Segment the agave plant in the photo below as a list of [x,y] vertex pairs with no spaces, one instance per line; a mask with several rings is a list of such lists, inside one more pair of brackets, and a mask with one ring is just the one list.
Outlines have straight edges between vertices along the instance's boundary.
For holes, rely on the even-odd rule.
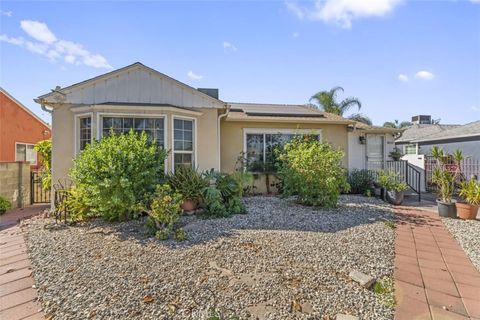
[[[436,159],[437,163],[436,167],[433,171],[432,176],[432,182],[438,186],[438,195],[442,202],[451,203],[453,194],[455,190],[455,184],[461,174],[461,162],[464,158],[462,152],[457,149],[451,154],[444,152],[444,150],[434,146],[432,149],[432,156]],[[448,167],[449,163],[452,158],[456,169],[452,172]]]

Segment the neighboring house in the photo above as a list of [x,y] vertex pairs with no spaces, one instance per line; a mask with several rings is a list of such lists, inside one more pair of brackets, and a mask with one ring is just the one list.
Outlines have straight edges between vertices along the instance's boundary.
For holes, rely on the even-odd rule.
[[[53,140],[53,182],[66,176],[74,158],[94,138],[99,139],[113,128],[117,132],[125,132],[131,129],[144,131],[162,147],[170,150],[165,169],[173,172],[178,165],[194,166],[201,170],[214,169],[229,173],[238,168],[240,158],[247,156],[250,163],[257,164],[250,169],[255,172],[269,158],[273,146],[286,142],[296,133],[311,134],[345,151],[343,163],[346,168],[366,168],[369,157],[374,157],[376,161],[386,160],[394,140],[389,136],[398,130],[364,126],[339,116],[326,113],[301,105],[285,105],[224,102],[218,99],[218,89],[196,89],[163,74],[140,63],[134,64],[111,72],[38,97],[35,101],[41,104],[43,109],[52,112]],[[366,137],[361,141],[360,136]]]
[[33,146],[39,141],[50,138],[51,134],[51,127],[46,123],[2,88],[0,88],[0,162],[13,162],[22,161],[30,162],[32,167],[37,167],[39,164],[38,154],[33,150]]

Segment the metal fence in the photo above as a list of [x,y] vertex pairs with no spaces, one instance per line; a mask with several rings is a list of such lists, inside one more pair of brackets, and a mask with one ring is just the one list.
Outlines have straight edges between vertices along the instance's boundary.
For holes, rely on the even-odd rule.
[[30,176],[30,200],[31,204],[46,203],[50,203],[51,194],[50,190],[47,190],[43,188],[42,181],[42,172],[40,171],[31,171]]
[[[452,159],[447,159],[446,169],[452,173],[457,171],[458,168],[460,175],[460,180],[464,181],[473,178],[480,179],[480,160],[472,158],[468,158],[461,160],[457,166],[456,162]],[[433,172],[438,165],[436,159],[432,156],[425,156],[425,185],[427,191],[435,191],[437,190],[435,185],[432,181],[432,176]]]

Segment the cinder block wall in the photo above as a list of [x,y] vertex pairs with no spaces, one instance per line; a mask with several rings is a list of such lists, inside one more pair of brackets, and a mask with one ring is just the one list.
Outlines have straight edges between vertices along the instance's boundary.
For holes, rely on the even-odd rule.
[[30,205],[30,164],[27,162],[0,162],[0,195],[11,202],[13,208],[24,207]]

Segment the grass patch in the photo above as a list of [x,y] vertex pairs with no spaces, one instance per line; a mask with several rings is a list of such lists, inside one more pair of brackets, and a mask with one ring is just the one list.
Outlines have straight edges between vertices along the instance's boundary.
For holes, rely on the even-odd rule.
[[375,283],[372,288],[372,289],[376,296],[381,302],[389,307],[393,308],[396,304],[395,296],[394,283],[393,279],[386,277],[385,277],[375,282]]
[[395,223],[392,221],[386,220],[388,221],[384,221],[384,224],[388,227],[392,229],[395,229],[396,227]]

